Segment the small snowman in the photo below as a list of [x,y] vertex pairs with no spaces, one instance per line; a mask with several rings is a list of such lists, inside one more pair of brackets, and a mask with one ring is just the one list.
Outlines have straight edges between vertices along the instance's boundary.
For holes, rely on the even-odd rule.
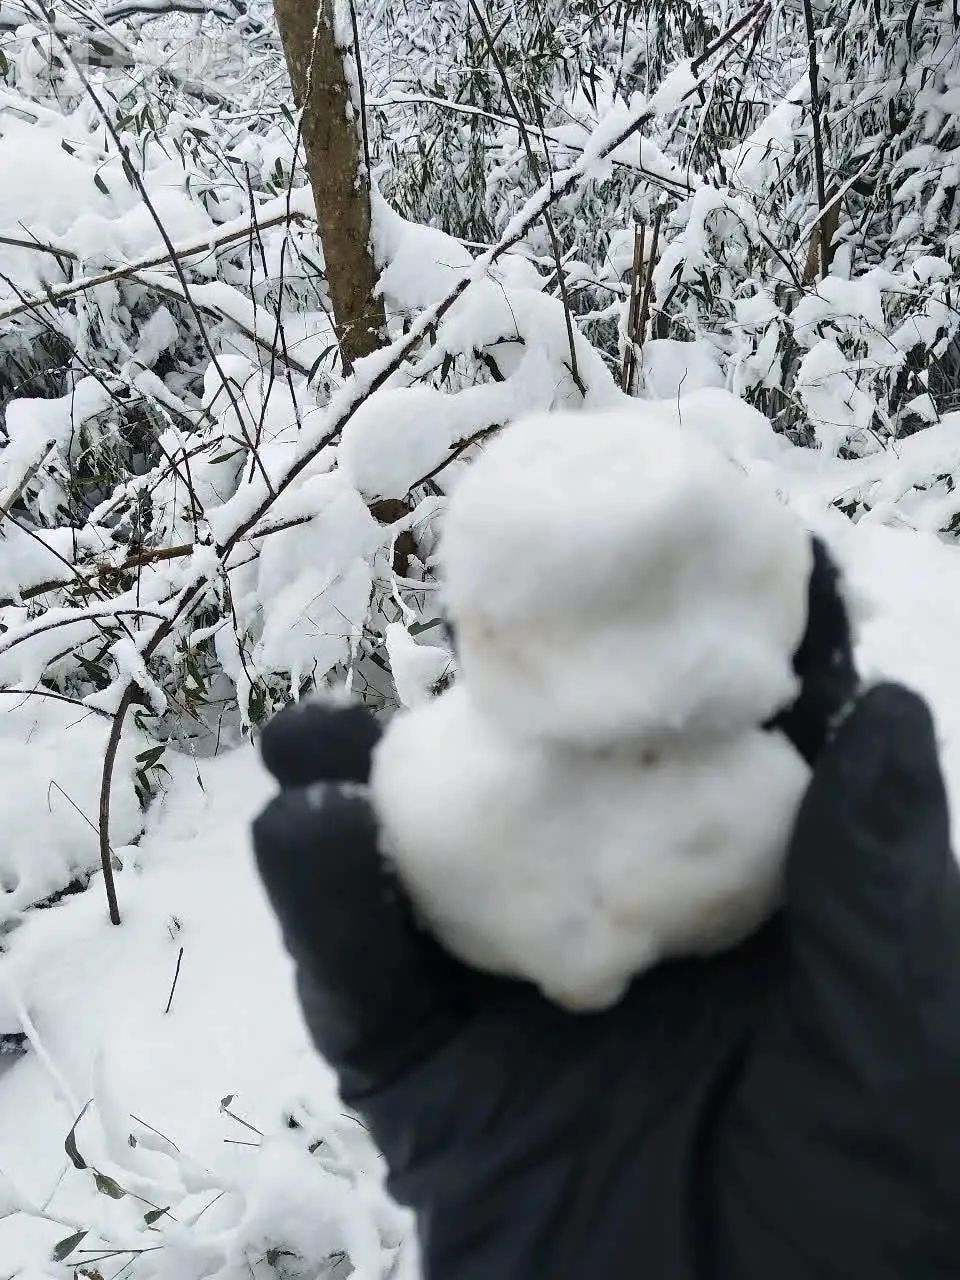
[[798,696],[793,657],[804,635],[812,560],[810,538],[792,512],[707,440],[663,418],[650,406],[621,411],[532,417],[510,426],[490,444],[453,492],[440,547],[446,598],[458,645],[458,681],[448,692],[393,719],[376,750],[371,785],[384,847],[426,924],[451,952],[481,970],[532,981],[552,1000],[574,1011],[598,1010],[616,1003],[633,977],[664,958],[709,954],[739,943],[774,911],[780,899],[785,850],[810,769],[783,733],[763,727]]

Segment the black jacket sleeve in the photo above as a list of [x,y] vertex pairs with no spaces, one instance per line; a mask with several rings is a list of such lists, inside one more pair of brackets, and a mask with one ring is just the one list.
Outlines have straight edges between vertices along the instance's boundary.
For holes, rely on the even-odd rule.
[[715,1152],[719,1249],[733,1276],[758,1276],[935,1280],[960,1274],[960,876],[950,845],[948,811],[931,718],[920,698],[889,684],[869,691],[821,761],[798,822],[790,863],[785,917],[786,981],[758,1029],[718,1129]]

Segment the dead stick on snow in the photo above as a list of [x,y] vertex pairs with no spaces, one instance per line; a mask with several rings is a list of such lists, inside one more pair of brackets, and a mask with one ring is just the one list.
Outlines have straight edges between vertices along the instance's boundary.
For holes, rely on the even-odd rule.
[[181,945],[178,955],[175,973],[166,1006],[164,1012],[165,1017],[170,1013],[184,953],[184,949]]

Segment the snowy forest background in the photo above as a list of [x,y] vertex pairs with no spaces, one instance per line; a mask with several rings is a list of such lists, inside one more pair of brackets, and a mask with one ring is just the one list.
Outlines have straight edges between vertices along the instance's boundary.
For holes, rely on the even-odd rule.
[[[960,616],[960,14],[954,0],[326,0],[320,25],[300,0],[249,0],[0,0],[0,1050],[0,1278],[386,1277],[416,1274],[408,1220],[381,1193],[378,1157],[308,1048],[277,937],[249,865],[247,821],[269,790],[252,749],[258,726],[292,696],[341,685],[380,710],[416,703],[455,678],[434,562],[446,496],[489,434],[527,410],[601,408],[639,397],[718,441],[830,540],[859,603],[861,667],[904,678],[934,699],[950,779],[960,784],[960,690],[953,657]],[[342,108],[325,122],[295,109],[277,14],[297,80],[296,39],[317,39],[318,90]],[[617,687],[613,671],[590,673],[601,696]]]

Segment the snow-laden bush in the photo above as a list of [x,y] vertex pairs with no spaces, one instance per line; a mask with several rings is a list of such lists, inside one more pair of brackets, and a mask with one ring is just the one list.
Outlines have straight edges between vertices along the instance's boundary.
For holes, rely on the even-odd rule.
[[54,1240],[49,1250],[50,1270],[32,1272],[54,1278],[69,1274],[92,1277],[123,1267],[144,1280],[229,1280],[241,1276],[268,1276],[280,1280],[334,1280],[351,1276],[379,1280],[398,1275],[404,1260],[405,1219],[384,1197],[372,1175],[370,1143],[348,1116],[335,1125],[315,1119],[303,1106],[289,1113],[277,1133],[261,1133],[233,1109],[230,1095],[221,1099],[220,1113],[236,1119],[237,1144],[258,1149],[254,1158],[218,1170],[205,1167],[145,1121],[133,1119],[119,1132],[111,1129],[117,1118],[87,1105],[63,1137],[69,1172],[60,1198],[79,1195],[79,1213],[36,1204],[0,1172],[0,1217],[17,1212]]
[[[650,334],[701,343],[721,365],[733,389],[773,416],[775,423],[829,449],[862,451],[932,421],[954,402],[960,353],[957,336],[960,31],[952,3],[803,3],[798,0],[745,28],[708,88],[644,132],[646,150],[595,176],[556,212],[570,299],[587,331],[611,358],[633,258],[634,222],[647,223],[646,254],[658,198],[665,218],[656,243]],[[476,25],[441,5],[436,28],[443,56],[424,57],[425,9],[411,0],[369,38],[376,84],[378,39],[389,51],[389,94],[371,97],[381,135],[382,183],[404,211],[471,239],[495,238],[535,183],[515,119]],[[486,7],[533,146],[560,166],[608,105],[634,91],[653,92],[680,50],[695,58],[734,17],[750,16],[747,4],[721,16],[721,6],[682,4],[583,6],[553,5],[549,23],[527,24],[508,0]],[[526,242],[544,271],[552,272],[550,246],[542,228]],[[817,28],[815,68],[809,61],[805,6]],[[828,252],[821,263],[821,227]]]

